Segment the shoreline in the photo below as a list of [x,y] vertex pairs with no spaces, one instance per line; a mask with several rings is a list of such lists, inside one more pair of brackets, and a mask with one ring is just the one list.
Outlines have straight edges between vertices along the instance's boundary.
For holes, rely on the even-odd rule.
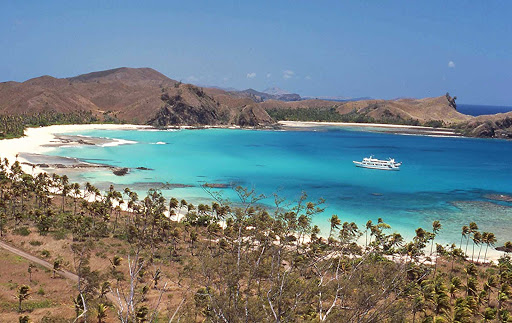
[[305,121],[279,121],[278,124],[285,128],[303,128],[301,129],[316,127],[324,127],[328,126],[341,127],[349,127],[372,128],[383,129],[376,132],[381,132],[408,135],[423,135],[441,137],[445,136],[448,137],[465,137],[454,130],[447,128],[437,128],[422,126],[404,125],[390,124],[368,123],[331,122]]
[[[96,138],[83,136],[69,135],[65,133],[92,130],[126,130],[165,131],[166,129],[157,129],[151,126],[137,125],[101,124],[87,124],[85,125],[57,125],[45,127],[31,128],[26,129],[26,136],[19,138],[0,140],[0,157],[9,159],[10,163],[14,162],[16,159],[22,163],[22,168],[26,173],[34,175],[40,172],[50,172],[59,168],[53,166],[60,161],[52,162],[52,168],[33,167],[35,161],[25,159],[24,157],[31,154],[44,156],[45,153],[59,147],[69,145],[96,145],[100,147],[105,147],[111,145],[129,144],[135,142],[120,142],[116,139]],[[426,129],[441,130],[438,128],[432,128],[416,126],[380,124],[340,123],[306,122],[280,122],[281,125],[299,128],[309,128],[317,126],[336,126],[377,128],[400,129],[411,129],[422,130]],[[489,250],[489,258],[496,260],[504,253],[496,250]],[[60,169],[60,171],[90,171],[71,167]],[[168,129],[198,129],[197,127],[169,127]],[[199,129],[217,128],[232,128],[230,127],[205,127]],[[88,169],[93,169],[95,164],[89,164]],[[97,164],[101,167],[108,167],[108,165]],[[61,158],[56,156],[48,156],[52,158]],[[78,161],[80,164],[85,162]],[[85,142],[78,142],[82,140]]]
[[[24,172],[31,174],[34,172],[38,173],[44,171],[37,167],[34,169],[31,162],[19,155],[26,154],[35,154],[44,155],[44,153],[65,145],[76,145],[89,144],[85,141],[93,139],[87,137],[83,137],[83,142],[70,140],[68,136],[60,136],[56,134],[62,134],[87,130],[132,130],[153,128],[151,126],[124,124],[81,124],[77,125],[54,125],[50,126],[25,129],[25,136],[18,138],[0,140],[0,159],[8,158],[10,164],[17,160],[19,161]],[[103,140],[100,145],[108,145],[116,141],[108,140]],[[118,145],[131,143],[119,141]]]

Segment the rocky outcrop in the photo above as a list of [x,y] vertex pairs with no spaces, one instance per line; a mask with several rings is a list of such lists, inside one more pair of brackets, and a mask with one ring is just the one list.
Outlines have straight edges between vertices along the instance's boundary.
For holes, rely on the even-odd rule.
[[270,125],[276,122],[268,115],[268,114],[265,110],[258,106],[252,105],[244,107],[241,111],[236,124],[243,127],[251,126],[249,127],[266,126]]
[[475,137],[491,138],[512,139],[512,112],[504,113],[493,115],[486,115],[477,117],[470,121],[462,124],[457,128],[465,135]]
[[[181,95],[171,96],[164,94],[160,97],[165,104],[148,123],[149,124],[158,127],[163,127],[171,125],[181,126],[182,125],[216,125],[220,123],[218,111],[210,104],[191,105],[186,102]],[[199,95],[203,95],[200,92]]]

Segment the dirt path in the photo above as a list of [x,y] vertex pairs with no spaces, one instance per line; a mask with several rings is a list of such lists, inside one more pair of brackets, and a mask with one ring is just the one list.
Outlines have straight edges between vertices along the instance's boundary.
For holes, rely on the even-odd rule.
[[[30,261],[40,265],[53,271],[53,265],[45,260],[40,259],[25,252],[21,250],[11,246],[1,241],[0,242],[0,247],[6,250],[26,259]],[[78,277],[77,275],[66,270],[58,270],[57,273],[63,277],[78,283]]]
[[[53,271],[53,265],[46,261],[29,254],[19,249],[0,241],[0,247],[6,250],[26,259],[32,262],[40,265]],[[75,274],[66,270],[58,270],[57,273],[61,276],[74,282],[78,282],[78,276]],[[114,296],[109,293],[105,296],[117,307],[117,300]]]

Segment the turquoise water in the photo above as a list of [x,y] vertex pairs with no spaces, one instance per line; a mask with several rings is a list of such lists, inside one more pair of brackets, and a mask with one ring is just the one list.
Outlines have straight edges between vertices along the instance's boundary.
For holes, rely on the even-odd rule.
[[[133,170],[123,178],[106,171],[97,171],[75,174],[75,180],[92,182],[105,189],[112,181],[119,190],[125,187],[135,187],[142,191],[149,187],[143,183],[165,182],[193,186],[162,191],[166,197],[172,196],[198,202],[210,196],[199,186],[204,182],[223,184],[236,183],[270,196],[275,192],[291,200],[298,198],[302,191],[306,191],[311,199],[325,198],[326,212],[313,220],[326,234],[329,229],[328,218],[335,213],[344,221],[354,221],[362,227],[369,218],[375,222],[380,216],[397,231],[410,238],[417,227],[430,228],[433,220],[440,220],[443,226],[440,236],[441,242],[459,242],[461,226],[476,221],[482,230],[494,232],[502,243],[512,239],[512,203],[493,201],[484,196],[491,193],[512,194],[512,142],[499,140],[414,136],[359,131],[343,128],[320,128],[308,131],[273,131],[220,129],[165,131],[99,130],[79,132],[83,135],[133,140],[136,144],[107,147],[86,146],[57,149],[50,154],[80,158],[87,161],[104,163],[128,168],[147,167],[153,170]],[[404,164],[399,172],[363,169],[354,167],[353,162],[371,154],[379,158],[393,157]],[[236,200],[234,190],[219,189],[226,198]],[[274,198],[267,198],[263,203],[272,204]]]

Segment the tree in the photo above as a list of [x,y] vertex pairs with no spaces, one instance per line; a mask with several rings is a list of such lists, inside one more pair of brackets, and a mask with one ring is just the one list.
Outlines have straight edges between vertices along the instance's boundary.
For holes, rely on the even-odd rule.
[[329,237],[331,237],[334,229],[338,229],[340,224],[341,224],[341,220],[339,219],[337,215],[332,215],[332,216],[329,221],[330,223],[330,230]]
[[62,262],[62,260],[60,259],[58,259],[54,261],[53,266],[53,277],[55,280],[56,276],[56,272],[60,270]]
[[22,302],[30,297],[30,287],[26,285],[23,285],[18,288],[18,292],[15,298],[18,300],[18,312],[21,313],[22,311]]
[[20,316],[19,319],[19,323],[30,323],[33,321],[31,321],[29,316],[27,315],[23,315],[25,316]]
[[105,304],[101,303],[99,304],[98,304],[96,309],[97,311],[97,315],[98,323],[104,323],[107,316],[107,311],[108,307]]
[[32,282],[32,270],[35,266],[33,264],[29,264],[27,271],[29,274],[29,281]]
[[[433,252],[433,247],[435,238],[437,234],[440,230],[442,226],[440,222],[441,221],[435,220],[432,225],[433,230],[432,234],[432,238],[430,255],[432,256]],[[435,260],[435,266],[434,275],[436,274],[437,270],[437,261],[438,255],[437,253]]]
[[473,234],[472,241],[473,239],[473,248],[471,260],[473,263],[474,257],[474,250],[475,246],[479,245],[482,241],[482,234],[480,232],[476,231]]

